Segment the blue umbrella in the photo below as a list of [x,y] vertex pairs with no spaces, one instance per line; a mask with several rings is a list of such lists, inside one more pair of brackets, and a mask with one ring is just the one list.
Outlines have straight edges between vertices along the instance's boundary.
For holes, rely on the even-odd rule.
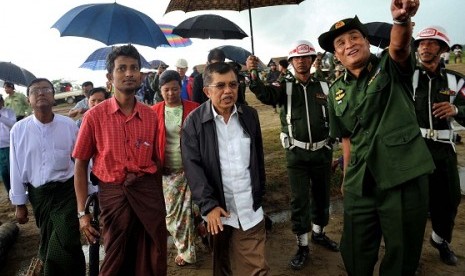
[[52,27],[58,29],[61,36],[73,36],[91,38],[102,42],[107,45],[126,43],[130,43],[148,46],[154,48],[163,44],[170,45],[160,28],[149,16],[136,10],[116,3],[110,4],[88,4],[79,6],[72,9],[63,15]]
[[[106,70],[106,60],[108,55],[112,50],[113,46],[109,46],[111,47],[106,47],[100,48],[94,51],[86,60],[81,66],[78,67],[82,68],[85,68],[93,70]],[[151,66],[149,62],[141,55],[140,54],[142,68],[150,68]]]
[[11,82],[15,84],[24,86],[28,86],[30,82],[36,78],[32,73],[25,69],[18,66],[13,63],[9,62],[0,62],[0,78],[1,80]]

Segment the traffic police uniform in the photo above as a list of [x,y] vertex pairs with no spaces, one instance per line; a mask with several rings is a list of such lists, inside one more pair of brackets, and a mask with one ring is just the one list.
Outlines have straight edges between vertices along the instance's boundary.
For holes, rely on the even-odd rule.
[[[461,197],[460,182],[457,165],[457,156],[454,141],[455,135],[453,129],[452,121],[446,118],[442,119],[433,115],[432,107],[434,103],[447,102],[452,104],[456,107],[457,114],[453,117],[460,125],[465,125],[465,95],[464,76],[456,72],[438,66],[436,72],[430,73],[420,66],[415,72],[413,80],[415,108],[420,129],[434,161],[436,168],[429,178],[429,208],[433,232],[449,243],[451,242],[454,223]],[[437,39],[440,43],[444,42],[448,47],[448,37],[440,27],[430,27],[419,32],[415,41],[416,47],[422,39]],[[449,264],[455,264],[456,260],[455,254],[444,260],[442,256],[443,261]],[[435,37],[439,31],[445,35]]]
[[[312,228],[312,223],[322,228],[328,224],[330,196],[329,191],[332,156],[332,149],[328,142],[329,126],[327,104],[327,95],[328,89],[326,83],[322,83],[311,77],[303,82],[294,78],[291,74],[287,74],[280,82],[280,86],[266,85],[258,80],[251,80],[249,88],[262,103],[269,105],[278,105],[282,107],[280,113],[281,127],[281,140],[285,149],[288,174],[291,190],[291,211],[292,231],[298,236],[298,245],[308,246],[300,242],[299,237],[308,233]],[[327,239],[324,246],[334,251],[338,251],[337,244]],[[300,265],[295,266],[291,264],[294,269],[301,269]],[[312,46],[313,52],[304,55],[316,55]],[[304,41],[306,45],[312,45],[308,42]],[[325,93],[323,89],[325,85],[327,89]],[[306,257],[302,264],[306,262]]]
[[[413,106],[411,80],[415,63],[414,54],[410,55],[410,68],[406,72],[400,71],[386,49],[379,57],[371,55],[366,66],[357,79],[348,71],[331,86],[328,101],[330,120],[330,136],[336,138],[350,138],[350,161],[345,171],[344,188],[344,229],[341,241],[341,252],[348,275],[373,275],[373,270],[377,261],[381,237],[385,239],[385,253],[380,268],[380,275],[413,275],[416,271],[421,252],[427,212],[428,188],[426,175],[434,170],[434,165],[419,131]],[[340,21],[333,25],[330,30],[319,37],[320,46],[327,51],[334,52],[333,41],[338,35],[353,29],[357,29],[366,36],[366,29],[356,17]]]

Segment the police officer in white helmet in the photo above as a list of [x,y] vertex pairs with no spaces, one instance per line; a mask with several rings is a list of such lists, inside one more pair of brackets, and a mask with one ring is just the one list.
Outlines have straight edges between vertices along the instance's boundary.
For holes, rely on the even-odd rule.
[[292,231],[296,234],[298,249],[290,262],[291,269],[301,270],[309,259],[308,234],[311,230],[311,241],[335,252],[340,251],[337,243],[327,237],[323,229],[329,222],[329,190],[332,155],[332,147],[328,140],[329,128],[327,104],[328,85],[313,78],[310,73],[311,66],[317,55],[314,47],[308,40],[298,40],[292,45],[288,54],[288,60],[294,70],[294,76],[288,75],[280,81],[278,86],[265,84],[256,77],[256,71],[258,67],[258,58],[254,56],[249,56],[246,63],[248,69],[251,73],[250,89],[262,103],[270,105],[278,105],[282,106],[280,115],[282,130],[280,137],[286,153],[287,168],[291,190],[291,211]]
[[432,234],[430,240],[431,245],[439,250],[441,261],[448,265],[456,265],[457,257],[449,247],[451,240],[457,209],[461,199],[460,182],[457,166],[457,157],[454,144],[456,136],[453,129],[452,121],[454,120],[463,125],[465,121],[465,95],[464,76],[454,71],[441,67],[440,58],[441,54],[450,50],[450,40],[446,31],[441,26],[431,26],[419,31],[415,38],[414,45],[417,49],[420,64],[413,75],[413,82],[415,106],[418,123],[422,134],[433,158],[436,168],[433,173],[429,175],[429,206],[432,228]]

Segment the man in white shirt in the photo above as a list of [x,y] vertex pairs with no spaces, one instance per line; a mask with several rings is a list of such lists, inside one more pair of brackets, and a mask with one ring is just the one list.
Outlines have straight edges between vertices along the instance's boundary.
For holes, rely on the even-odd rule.
[[[257,111],[246,105],[236,104],[239,84],[237,75],[231,66],[223,62],[217,62],[207,66],[204,72],[204,92],[210,99],[189,114],[182,129],[181,142],[183,164],[194,202],[200,207],[201,214],[207,222],[207,229],[211,236],[213,251],[213,275],[232,275],[232,267],[235,275],[266,275],[270,272],[265,257],[265,245],[266,235],[262,199],[265,192],[265,175],[263,149],[260,125]],[[234,262],[235,266],[231,266],[230,259]]]
[[12,127],[16,121],[16,117],[15,113],[12,109],[4,107],[4,100],[1,94],[0,97],[0,177],[3,182],[8,194],[10,189],[9,160],[9,147],[10,139],[9,134]]
[[11,182],[10,199],[13,205],[16,205],[16,218],[19,224],[28,223],[28,211],[26,204],[29,199],[33,209],[36,223],[40,230],[39,258],[43,262],[42,275],[65,275],[70,273],[74,275],[85,275],[85,261],[81,246],[73,177],[74,173],[74,163],[70,157],[76,140],[78,129],[73,120],[65,116],[53,113],[52,108],[54,104],[54,89],[50,80],[38,78],[31,82],[27,89],[27,93],[30,104],[34,111],[32,116],[27,117],[14,125],[11,130],[10,141],[10,158]]

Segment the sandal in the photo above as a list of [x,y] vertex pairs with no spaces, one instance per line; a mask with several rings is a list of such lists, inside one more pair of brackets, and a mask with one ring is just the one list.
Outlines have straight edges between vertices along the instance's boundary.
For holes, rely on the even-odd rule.
[[176,265],[182,267],[187,265],[188,264],[179,254],[177,257],[176,255],[175,261]]

